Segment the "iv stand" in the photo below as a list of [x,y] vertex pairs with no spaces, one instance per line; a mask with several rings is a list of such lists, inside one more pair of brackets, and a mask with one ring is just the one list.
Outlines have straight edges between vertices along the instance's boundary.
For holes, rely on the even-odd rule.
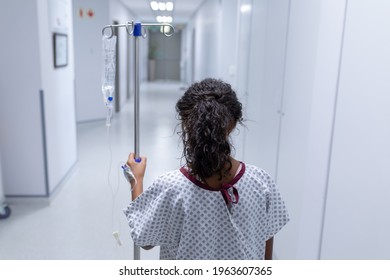
[[[102,30],[102,35],[109,39],[114,35],[114,28],[119,27],[125,27],[129,36],[133,35],[135,40],[134,55],[135,62],[134,65],[134,75],[135,81],[134,90],[134,147],[135,159],[137,162],[141,162],[140,153],[139,118],[139,70],[139,40],[141,36],[144,38],[146,37],[146,32],[145,27],[155,26],[162,27],[164,35],[168,37],[172,36],[174,32],[174,28],[171,24],[165,23],[142,23],[138,22],[134,23],[133,21],[124,24],[110,25],[105,26]],[[134,260],[140,260],[140,247],[134,244]],[[105,35],[108,28],[111,32],[110,36]],[[165,27],[170,27],[167,33]]]

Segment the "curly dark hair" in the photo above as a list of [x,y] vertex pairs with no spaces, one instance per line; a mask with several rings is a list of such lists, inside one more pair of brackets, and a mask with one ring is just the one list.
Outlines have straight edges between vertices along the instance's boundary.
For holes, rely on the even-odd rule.
[[[202,81],[192,84],[177,103],[176,108],[182,128],[181,137],[184,146],[183,155],[190,170],[191,175],[197,176],[203,181],[215,174],[219,174],[221,180],[223,175],[227,174],[233,166],[230,159],[231,149],[231,144],[229,140],[229,134],[235,127],[237,123],[242,123],[242,105],[237,98],[236,94],[229,84],[217,79],[208,78]],[[225,168],[227,162],[229,167]]]

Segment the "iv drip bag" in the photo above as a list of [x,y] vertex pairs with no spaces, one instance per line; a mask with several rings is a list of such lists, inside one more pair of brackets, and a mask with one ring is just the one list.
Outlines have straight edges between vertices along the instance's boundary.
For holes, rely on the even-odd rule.
[[116,47],[117,37],[113,35],[110,39],[103,35],[103,46],[102,81],[102,88],[103,98],[106,105],[111,102],[113,98],[113,94],[115,90],[115,78],[116,72],[115,74],[116,66]]
[[113,94],[115,90],[116,60],[116,47],[117,37],[113,35],[110,39],[103,35],[103,48],[102,59],[103,57],[102,66],[102,89],[103,99],[104,103],[107,108],[106,125],[109,126],[111,125],[111,120],[113,109],[113,103],[112,105],[113,98]]

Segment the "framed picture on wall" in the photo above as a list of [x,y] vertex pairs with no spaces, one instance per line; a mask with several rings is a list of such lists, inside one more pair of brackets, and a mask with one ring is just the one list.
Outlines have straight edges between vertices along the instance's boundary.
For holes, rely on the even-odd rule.
[[68,36],[65,34],[58,33],[54,33],[53,36],[53,40],[54,60],[54,67],[56,68],[63,67],[67,66],[68,62]]

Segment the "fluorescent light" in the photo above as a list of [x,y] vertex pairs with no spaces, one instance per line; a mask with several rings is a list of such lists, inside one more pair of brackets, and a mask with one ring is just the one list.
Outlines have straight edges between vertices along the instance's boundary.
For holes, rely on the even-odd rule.
[[157,1],[153,1],[150,3],[152,10],[157,11],[159,7],[159,5]]
[[158,22],[167,23],[172,23],[173,19],[171,16],[157,16],[156,19]]
[[244,4],[243,6],[242,4],[240,9],[242,13],[250,12],[251,10],[251,5],[247,4]]
[[158,3],[159,9],[159,10],[164,11],[166,10],[166,6],[165,2],[160,2]]
[[172,11],[173,9],[173,2],[166,2],[166,10],[168,11]]

